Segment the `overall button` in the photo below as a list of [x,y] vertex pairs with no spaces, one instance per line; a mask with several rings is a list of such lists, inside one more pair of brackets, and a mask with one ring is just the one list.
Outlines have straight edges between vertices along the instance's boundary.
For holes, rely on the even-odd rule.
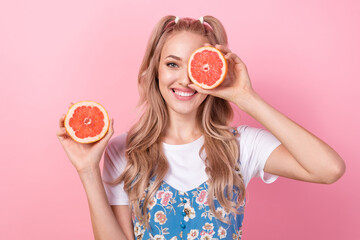
[[182,214],[182,216],[186,216],[186,212],[183,211]]
[[182,202],[185,203],[187,202],[184,198]]
[[180,226],[183,230],[184,229],[186,228],[186,225],[183,223],[181,223]]

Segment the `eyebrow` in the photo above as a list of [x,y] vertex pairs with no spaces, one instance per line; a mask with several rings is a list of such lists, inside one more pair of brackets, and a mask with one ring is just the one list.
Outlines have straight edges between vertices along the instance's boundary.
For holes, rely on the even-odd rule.
[[171,55],[170,55],[165,58],[173,58],[177,60],[181,61],[181,58],[177,56]]

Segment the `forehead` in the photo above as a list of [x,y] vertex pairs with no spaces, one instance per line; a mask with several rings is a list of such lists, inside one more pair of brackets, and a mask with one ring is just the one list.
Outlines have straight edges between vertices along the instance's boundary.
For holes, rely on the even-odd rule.
[[183,59],[188,59],[193,52],[194,51],[198,48],[203,46],[204,44],[209,42],[207,38],[201,35],[194,33],[183,31],[184,32],[176,33],[170,35],[165,43],[161,53],[161,58],[167,57],[169,55],[174,55],[179,57]]

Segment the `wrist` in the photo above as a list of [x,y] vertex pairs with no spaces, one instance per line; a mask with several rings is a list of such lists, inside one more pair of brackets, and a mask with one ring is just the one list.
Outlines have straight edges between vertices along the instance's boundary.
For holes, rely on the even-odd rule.
[[89,175],[93,175],[95,173],[100,172],[100,167],[97,165],[92,165],[90,166],[85,167],[78,169],[77,170],[77,171],[80,176],[80,177]]
[[234,103],[243,111],[249,114],[254,108],[258,101],[261,100],[260,96],[252,89],[248,91],[247,91],[244,93],[238,95]]

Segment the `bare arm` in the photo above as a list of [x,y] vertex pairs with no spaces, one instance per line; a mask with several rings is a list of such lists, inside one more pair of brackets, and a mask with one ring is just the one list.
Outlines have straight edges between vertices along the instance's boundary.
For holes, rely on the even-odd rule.
[[272,153],[266,163],[264,171],[276,175],[303,181],[329,184],[335,182],[342,176],[345,171],[345,164],[341,157],[328,145],[320,139],[302,127],[291,120],[271,106],[262,99],[253,91],[248,97],[247,105],[240,105],[247,113],[253,117],[271,132],[275,136],[277,137],[282,144],[276,149]]
[[95,167],[95,168],[84,170],[79,173],[82,183],[86,192],[87,197],[89,206],[90,213],[94,236],[96,240],[117,240],[128,239],[125,235],[117,219],[116,218],[112,209],[108,202],[106,194],[104,188],[101,176],[99,167]]
[[122,227],[126,227],[120,225],[121,221],[118,221],[108,202],[100,172],[99,163],[107,144],[114,132],[113,125],[113,121],[111,121],[109,130],[105,137],[96,143],[87,144],[83,144],[76,142],[69,137],[64,127],[64,122],[65,114],[59,119],[59,129],[56,134],[69,159],[76,169],[79,175],[87,196],[89,207],[94,236],[96,240],[118,240],[127,239],[124,233],[125,231],[129,239],[133,239],[133,237],[130,230],[123,230]]
[[211,90],[205,90],[200,88],[193,84],[188,85],[201,93],[213,95],[235,103],[241,109],[250,115],[268,129],[273,135],[279,139],[282,144],[273,151],[266,163],[264,171],[276,175],[308,182],[323,183],[332,183],[339,179],[345,172],[345,164],[341,157],[329,146],[324,142],[305,129],[288,118],[267,103],[253,90],[247,70],[246,66],[238,56],[230,51],[226,46],[216,45],[217,48],[224,52],[229,66],[227,77],[219,87]]
[[128,239],[134,239],[134,229],[132,219],[132,213],[130,207],[127,205],[112,205],[111,207],[114,213],[116,218],[120,225],[123,231],[127,238]]

